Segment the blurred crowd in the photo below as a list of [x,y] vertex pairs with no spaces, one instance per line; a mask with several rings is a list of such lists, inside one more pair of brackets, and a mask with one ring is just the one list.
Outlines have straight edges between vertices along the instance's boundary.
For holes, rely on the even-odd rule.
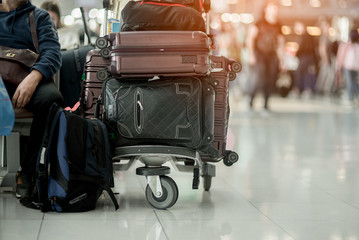
[[319,16],[314,30],[320,30],[316,32],[299,19],[292,23],[292,31],[289,35],[286,28],[288,23],[283,24],[278,17],[279,6],[277,2],[268,0],[263,7],[261,16],[251,24],[246,25],[229,22],[225,22],[215,31],[218,53],[241,62],[243,66],[243,70],[238,76],[236,83],[231,83],[235,94],[244,94],[249,96],[249,107],[252,108],[257,93],[262,93],[264,100],[264,110],[269,110],[269,98],[274,94],[278,94],[284,97],[300,99],[314,98],[320,96],[326,96],[345,100],[344,102],[353,106],[359,106],[359,90],[358,86],[359,60],[358,25],[352,23],[347,34],[347,40],[336,38],[330,35],[332,19]]

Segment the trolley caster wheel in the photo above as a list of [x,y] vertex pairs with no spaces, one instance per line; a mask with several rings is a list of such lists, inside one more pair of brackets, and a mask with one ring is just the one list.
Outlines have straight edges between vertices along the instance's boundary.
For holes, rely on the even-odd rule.
[[153,207],[157,209],[161,209],[163,210],[172,207],[176,202],[178,198],[178,188],[175,182],[172,178],[166,176],[162,176],[160,177],[162,189],[162,195],[158,197],[154,195],[149,185],[146,186],[146,191],[145,189],[146,197],[146,198],[149,204]]
[[238,161],[239,159],[239,157],[237,153],[232,151],[227,151],[227,153],[224,158],[223,161],[226,166],[232,166],[233,164],[234,163]]
[[239,73],[241,71],[242,67],[242,66],[241,64],[237,62],[232,62],[230,66],[231,66],[231,71],[236,72],[234,73]]
[[234,81],[236,78],[236,73],[232,71],[230,71],[228,75],[229,81]]
[[209,191],[211,187],[212,180],[212,176],[208,175],[203,175],[203,186],[205,191]]
[[108,45],[108,40],[106,38],[102,37],[101,37],[97,39],[95,43],[96,47],[100,48],[98,49],[103,49],[107,47]]
[[99,69],[101,70],[97,71],[96,76],[99,81],[104,81],[108,79],[109,78],[109,74],[107,70],[105,69]]
[[105,49],[101,49],[100,54],[103,58],[109,58],[111,54],[110,50],[108,49],[110,48],[103,48]]

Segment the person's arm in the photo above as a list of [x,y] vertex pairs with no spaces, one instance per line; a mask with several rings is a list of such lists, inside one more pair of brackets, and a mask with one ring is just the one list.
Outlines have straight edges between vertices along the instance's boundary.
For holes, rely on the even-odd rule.
[[36,21],[38,41],[40,53],[39,61],[38,59],[37,63],[31,68],[38,70],[43,76],[43,80],[51,80],[52,76],[60,69],[62,63],[61,60],[61,56],[60,45],[56,28],[48,13],[44,10],[39,10],[35,13],[39,14]]
[[246,39],[246,44],[248,51],[248,58],[249,56],[248,62],[251,66],[255,65],[257,61],[256,59],[255,52],[255,38],[257,37],[258,33],[258,28],[254,25],[253,25],[249,27]]

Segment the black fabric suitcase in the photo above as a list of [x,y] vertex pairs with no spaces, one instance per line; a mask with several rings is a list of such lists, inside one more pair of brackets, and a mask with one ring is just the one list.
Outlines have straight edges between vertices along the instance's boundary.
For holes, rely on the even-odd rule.
[[144,31],[140,32],[126,32],[112,33],[106,38],[101,38],[97,40],[97,45],[102,51],[106,50],[108,45],[110,45],[111,65],[107,69],[112,77],[123,77],[127,78],[132,77],[149,77],[158,76],[162,77],[177,76],[201,76],[208,75],[210,70],[209,51],[210,39],[205,33],[198,31]]
[[102,118],[110,130],[115,136],[115,146],[138,145],[146,144],[153,145],[164,145],[179,146],[211,152],[213,139],[213,115],[214,91],[212,86],[208,82],[196,77],[174,77],[170,79],[164,79],[152,81],[131,81],[118,80],[113,78],[108,80],[104,83],[102,97],[103,105]]

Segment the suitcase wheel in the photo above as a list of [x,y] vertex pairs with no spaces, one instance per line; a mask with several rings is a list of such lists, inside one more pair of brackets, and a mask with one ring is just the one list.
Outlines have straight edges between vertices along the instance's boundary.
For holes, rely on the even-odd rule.
[[232,166],[233,164],[234,163],[238,161],[239,159],[239,157],[237,153],[232,151],[226,151],[226,155],[224,156],[223,161],[226,166]]
[[105,49],[101,49],[100,54],[103,58],[109,58],[111,53],[109,49],[110,48],[103,48]]
[[231,71],[236,72],[234,73],[239,73],[241,71],[242,67],[240,63],[238,62],[232,62],[231,65]]
[[160,196],[155,196],[151,189],[149,185],[147,185],[145,192],[148,203],[153,207],[157,209],[166,209],[172,207],[176,202],[178,198],[178,188],[174,180],[171,178],[167,176],[160,176],[160,178],[162,189],[162,195]]
[[109,74],[107,70],[106,69],[102,69],[98,71],[97,70],[96,76],[99,81],[104,81],[108,79],[109,78]]
[[108,41],[107,39],[103,37],[99,37],[96,41],[95,45],[100,49],[103,49],[107,47],[108,45]]
[[236,73],[232,71],[230,71],[228,75],[229,81],[234,81],[236,78]]

